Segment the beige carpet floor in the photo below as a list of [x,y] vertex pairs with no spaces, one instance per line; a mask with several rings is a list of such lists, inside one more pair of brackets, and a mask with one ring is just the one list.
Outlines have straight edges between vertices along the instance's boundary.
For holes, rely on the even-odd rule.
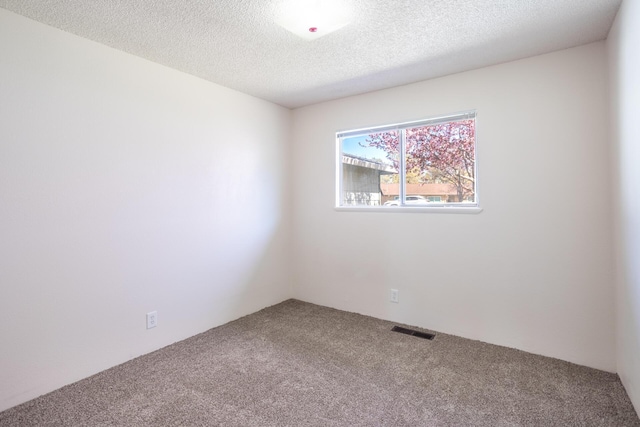
[[285,302],[154,352],[0,413],[0,426],[419,426],[640,426],[640,422],[617,375],[511,349],[439,333],[432,341],[390,331],[394,323],[292,300]]

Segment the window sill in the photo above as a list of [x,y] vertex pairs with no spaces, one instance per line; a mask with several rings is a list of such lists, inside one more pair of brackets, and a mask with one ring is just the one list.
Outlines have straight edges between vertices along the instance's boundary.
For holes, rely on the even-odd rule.
[[477,214],[483,211],[483,209],[477,206],[469,207],[442,207],[405,206],[401,207],[395,206],[390,206],[386,207],[376,206],[369,207],[365,206],[359,206],[349,207],[342,206],[338,207],[335,207],[335,210],[341,212],[373,212],[396,213],[438,213],[461,214]]

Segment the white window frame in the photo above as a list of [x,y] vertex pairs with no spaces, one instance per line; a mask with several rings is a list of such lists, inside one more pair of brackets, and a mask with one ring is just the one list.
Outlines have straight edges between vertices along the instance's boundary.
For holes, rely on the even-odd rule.
[[[483,210],[480,206],[478,178],[478,152],[477,148],[478,130],[476,121],[474,148],[475,159],[474,166],[475,181],[474,203],[429,203],[429,205],[412,205],[404,204],[406,195],[405,148],[405,135],[402,129],[432,125],[454,121],[477,118],[477,111],[469,110],[464,112],[428,118],[422,120],[343,131],[336,132],[336,175],[335,198],[335,210],[340,211],[363,212],[420,212],[443,213],[478,213]],[[390,131],[400,131],[400,152],[399,183],[399,206],[388,207],[378,206],[350,206],[341,205],[342,200],[342,159],[343,155],[341,142],[342,138],[359,136]]]

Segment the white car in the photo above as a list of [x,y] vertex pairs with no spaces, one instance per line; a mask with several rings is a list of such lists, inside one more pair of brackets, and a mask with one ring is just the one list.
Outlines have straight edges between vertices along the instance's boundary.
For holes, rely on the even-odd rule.
[[[415,204],[420,205],[429,203],[429,200],[423,196],[415,195],[409,195],[405,197],[405,205],[410,205]],[[400,204],[399,196],[395,196],[393,200],[390,200],[384,203],[384,206],[399,206]]]

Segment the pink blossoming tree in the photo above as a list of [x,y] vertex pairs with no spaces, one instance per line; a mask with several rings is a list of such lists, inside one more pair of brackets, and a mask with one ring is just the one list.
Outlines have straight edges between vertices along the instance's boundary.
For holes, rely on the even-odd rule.
[[[458,121],[406,129],[405,149],[406,153],[406,172],[419,170],[422,177],[422,182],[432,182],[447,183],[456,187],[458,201],[475,200],[475,120],[461,120]],[[367,146],[379,148],[386,152],[388,158],[398,170],[400,166],[400,143],[399,132],[394,131],[371,134],[366,141]]]

